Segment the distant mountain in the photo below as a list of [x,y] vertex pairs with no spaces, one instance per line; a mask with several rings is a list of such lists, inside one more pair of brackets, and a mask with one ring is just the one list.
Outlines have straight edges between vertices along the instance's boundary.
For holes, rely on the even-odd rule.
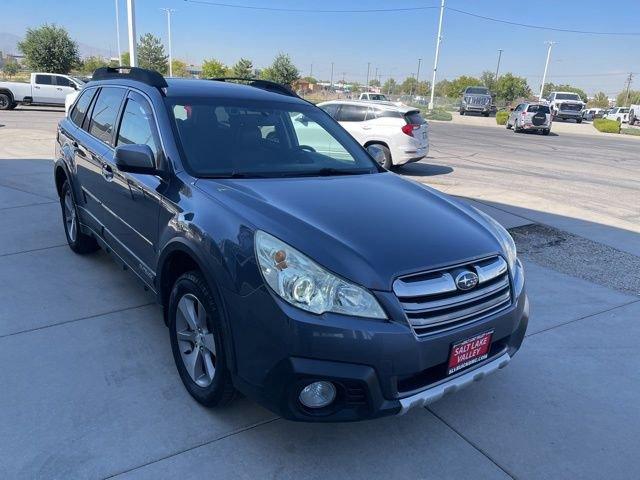
[[[23,39],[19,36],[14,34],[0,32],[0,51],[4,53],[16,54],[20,53],[18,49],[17,44]],[[107,58],[113,53],[106,49],[92,46],[79,42],[78,42],[78,48],[81,57],[94,56],[101,56]]]

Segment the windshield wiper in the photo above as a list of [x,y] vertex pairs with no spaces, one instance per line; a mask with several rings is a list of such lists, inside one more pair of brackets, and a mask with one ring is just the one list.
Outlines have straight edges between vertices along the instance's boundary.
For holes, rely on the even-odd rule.
[[359,169],[355,170],[351,169],[343,169],[327,167],[318,170],[305,172],[300,172],[300,176],[336,176],[355,175],[368,174],[373,173],[370,169]]

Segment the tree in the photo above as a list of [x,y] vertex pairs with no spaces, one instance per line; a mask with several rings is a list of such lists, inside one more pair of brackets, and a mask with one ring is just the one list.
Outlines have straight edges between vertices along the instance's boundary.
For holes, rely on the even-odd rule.
[[625,88],[616,98],[616,106],[628,106],[632,104],[640,104],[640,91],[634,90],[630,90],[627,99],[627,92]]
[[91,74],[97,69],[109,65],[109,63],[104,58],[97,56],[89,56],[84,59],[81,64],[80,68],[80,72],[86,74]]
[[435,84],[434,94],[438,97],[446,97],[451,88],[451,81],[444,79]]
[[13,60],[8,60],[3,67],[3,73],[10,78],[17,74],[20,70],[20,68],[17,62],[16,61],[12,59]]
[[510,73],[506,73],[499,78],[496,84],[495,92],[498,98],[510,102],[518,98],[527,97],[531,96],[531,90],[527,83],[526,79],[522,77],[517,77]]
[[187,64],[183,61],[177,59],[173,59],[171,63],[172,69],[172,73],[174,77],[187,77],[189,76],[189,72],[187,70]]
[[202,72],[201,76],[204,78],[218,78],[227,76],[228,68],[221,62],[215,59],[211,59],[203,62],[202,67]]
[[307,82],[311,84],[317,84],[318,82],[319,81],[315,78],[310,76],[306,76],[300,79],[301,81]]
[[416,89],[417,83],[416,79],[413,77],[407,77],[402,83],[400,86],[400,90],[403,94],[407,95],[412,94],[414,93]]
[[264,69],[261,73],[261,78],[272,81],[291,86],[299,77],[299,71],[287,54],[280,53],[276,57],[272,65]]
[[53,25],[46,24],[36,29],[28,29],[24,40],[18,43],[19,50],[24,54],[27,66],[34,70],[55,73],[66,74],[75,66],[79,63],[78,47],[76,42],[71,39],[64,28]]
[[388,94],[393,94],[397,93],[398,85],[397,87],[397,82],[392,78],[388,78],[390,79],[386,80],[382,87],[382,92]]
[[123,66],[129,66],[131,65],[130,56],[129,52],[123,52],[121,56],[121,62]]
[[543,91],[543,97],[547,97],[551,92],[555,91],[570,92],[578,94],[581,97],[582,101],[586,103],[589,100],[585,91],[577,87],[571,85],[565,84],[560,84],[556,85],[550,82],[545,84]]
[[140,41],[137,46],[138,50],[137,54],[139,67],[154,70],[162,74],[166,74],[168,70],[168,57],[165,53],[164,47],[160,39],[149,33],[147,33],[140,37]]
[[369,81],[369,86],[374,87],[380,87],[381,85],[380,81],[377,79],[373,79]]
[[599,108],[609,108],[609,100],[607,95],[603,92],[597,92],[594,96],[588,103],[588,107]]
[[483,71],[480,77],[481,84],[488,88],[492,91],[495,89],[495,83],[496,79],[495,77],[495,73],[488,71]]
[[232,76],[240,78],[254,78],[254,67],[252,61],[244,58],[240,58],[231,68]]

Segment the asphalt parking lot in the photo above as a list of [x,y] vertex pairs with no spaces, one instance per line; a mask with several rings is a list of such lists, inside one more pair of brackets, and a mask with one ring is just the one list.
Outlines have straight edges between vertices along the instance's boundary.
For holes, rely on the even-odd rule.
[[533,314],[523,348],[507,368],[465,390],[405,416],[352,424],[302,424],[282,420],[243,397],[223,410],[209,411],[196,404],[183,388],[173,364],[168,337],[158,307],[129,273],[123,271],[103,252],[84,257],[74,255],[66,245],[52,175],[53,144],[59,109],[17,109],[0,115],[0,253],[0,478],[257,478],[564,479],[636,479],[640,470],[640,280],[640,141],[629,139],[563,134],[546,137],[478,126],[431,122],[431,157],[400,169],[398,173],[469,201],[511,228],[524,261]]

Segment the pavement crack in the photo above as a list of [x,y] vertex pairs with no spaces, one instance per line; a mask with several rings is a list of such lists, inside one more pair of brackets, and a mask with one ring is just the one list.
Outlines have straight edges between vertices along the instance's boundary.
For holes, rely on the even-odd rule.
[[67,246],[67,243],[63,243],[65,244],[61,244],[44,247],[37,248],[14,252],[0,254],[0,258],[5,257],[23,254],[33,252],[41,251],[46,250],[63,247]]
[[8,185],[4,183],[0,182],[1,187],[10,189],[35,196],[41,198],[51,201],[55,201],[55,198],[54,198],[23,189],[16,187],[12,185]]
[[516,480],[516,476],[501,465],[490,455],[483,449],[477,445],[461,432],[450,424],[442,417],[435,412],[432,408],[428,406],[424,408],[437,418],[441,422],[449,428],[463,440],[471,446],[478,452],[486,458],[506,475],[513,480]]
[[281,419],[280,417],[275,417],[240,428],[230,432],[221,436],[175,452],[137,466],[115,473],[103,478],[106,480],[114,478],[141,469],[145,467],[162,461],[197,449],[239,434],[274,422]]

